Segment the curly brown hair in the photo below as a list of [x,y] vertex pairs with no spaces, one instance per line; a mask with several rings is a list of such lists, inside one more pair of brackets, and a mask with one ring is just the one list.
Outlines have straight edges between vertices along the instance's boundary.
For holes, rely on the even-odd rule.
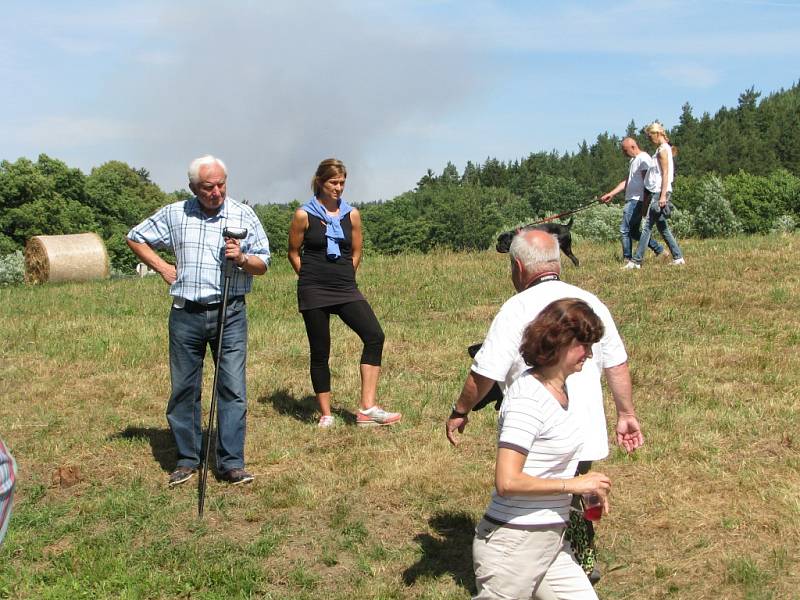
[[575,298],[565,298],[553,302],[543,309],[538,315],[525,329],[519,351],[528,366],[548,367],[557,363],[562,350],[567,348],[574,339],[583,344],[594,344],[602,338],[604,331],[603,323],[585,301]]

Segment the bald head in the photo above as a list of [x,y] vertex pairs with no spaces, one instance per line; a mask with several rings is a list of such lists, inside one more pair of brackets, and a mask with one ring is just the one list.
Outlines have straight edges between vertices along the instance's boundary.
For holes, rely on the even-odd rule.
[[633,158],[638,155],[641,151],[636,140],[631,137],[627,137],[622,140],[621,144],[621,148],[624,153],[631,158]]
[[512,269],[512,280],[517,291],[521,291],[527,287],[529,283],[539,276],[545,273],[555,273],[560,274],[561,269],[560,258],[560,251],[556,237],[538,229],[522,229],[513,239],[509,250]]

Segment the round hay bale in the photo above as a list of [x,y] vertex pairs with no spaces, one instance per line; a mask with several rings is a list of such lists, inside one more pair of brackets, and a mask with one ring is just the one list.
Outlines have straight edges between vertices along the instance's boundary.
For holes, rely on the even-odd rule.
[[103,241],[95,232],[69,235],[35,236],[30,238],[25,248],[25,283],[37,284],[47,282],[84,281],[107,278],[109,274],[109,258]]

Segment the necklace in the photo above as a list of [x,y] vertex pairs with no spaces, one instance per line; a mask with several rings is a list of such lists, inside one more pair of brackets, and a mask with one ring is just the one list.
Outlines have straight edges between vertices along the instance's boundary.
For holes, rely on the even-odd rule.
[[550,390],[562,406],[569,402],[569,399],[567,389],[565,382],[562,382],[560,387],[552,382],[551,380],[545,380],[540,375],[535,373],[534,376],[545,388]]
[[558,394],[563,394],[565,397],[567,394],[567,389],[565,384],[561,384],[560,388],[555,385],[549,381],[542,382],[553,391]]

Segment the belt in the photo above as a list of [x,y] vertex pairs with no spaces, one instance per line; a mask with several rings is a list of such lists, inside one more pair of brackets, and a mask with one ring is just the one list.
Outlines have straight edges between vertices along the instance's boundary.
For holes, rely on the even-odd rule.
[[[219,309],[222,305],[222,301],[218,302],[205,304],[186,300],[184,306],[184,310],[191,313],[212,311]],[[228,304],[235,301],[244,301],[244,295],[230,297],[228,300]]]

